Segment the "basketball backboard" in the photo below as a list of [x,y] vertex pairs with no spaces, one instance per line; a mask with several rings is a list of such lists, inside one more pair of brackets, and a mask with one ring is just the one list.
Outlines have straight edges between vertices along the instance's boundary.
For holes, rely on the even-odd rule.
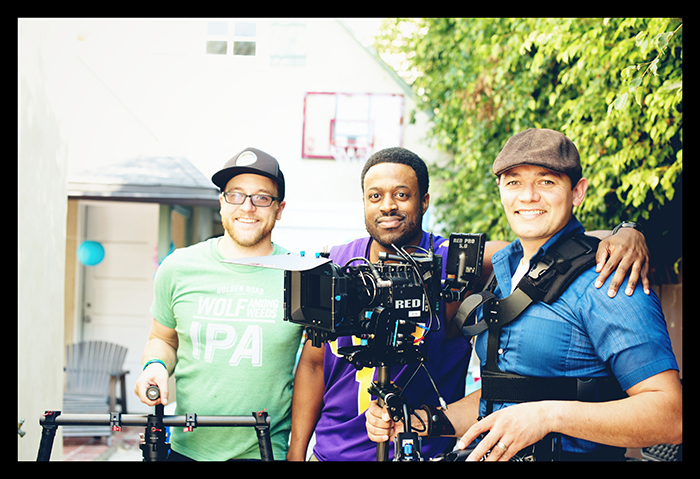
[[376,150],[393,146],[401,146],[404,108],[404,99],[402,94],[386,94],[311,92],[305,95],[302,152],[302,158],[313,158],[345,160],[364,160]]

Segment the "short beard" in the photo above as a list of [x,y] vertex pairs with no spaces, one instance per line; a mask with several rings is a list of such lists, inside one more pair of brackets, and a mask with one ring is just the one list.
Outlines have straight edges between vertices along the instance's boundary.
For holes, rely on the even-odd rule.
[[420,234],[422,233],[422,215],[421,215],[413,220],[404,219],[404,221],[408,221],[404,230],[394,233],[385,233],[382,239],[379,234],[379,230],[374,221],[371,221],[365,218],[365,225],[367,231],[373,239],[386,249],[392,250],[392,244],[399,248],[407,246],[419,246],[407,244]]
[[262,242],[266,238],[270,236],[273,228],[270,227],[260,230],[251,236],[248,235],[244,236],[237,233],[235,227],[231,224],[233,220],[229,219],[222,219],[222,224],[228,235],[238,246],[248,248],[255,246]]

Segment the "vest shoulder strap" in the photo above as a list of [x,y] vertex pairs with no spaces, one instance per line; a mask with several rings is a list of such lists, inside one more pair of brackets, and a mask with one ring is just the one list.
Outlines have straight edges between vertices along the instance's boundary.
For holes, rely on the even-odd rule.
[[[517,314],[514,318],[499,318],[499,323],[502,325],[514,319],[532,302],[541,301],[550,304],[557,300],[563,291],[584,271],[594,265],[596,261],[595,257],[599,240],[584,234],[572,234],[561,239],[538,261],[518,283],[517,289],[526,295],[531,300],[526,304],[522,303],[523,294],[513,294],[500,301],[505,304],[512,295],[512,301],[518,300],[518,307],[504,308]],[[462,331],[464,335],[469,337],[479,334],[488,328],[488,324],[483,320],[474,325],[474,320],[478,307],[496,298],[493,292],[497,284],[493,276],[488,282],[484,291],[470,295],[460,306],[454,319],[457,325]]]
[[542,301],[551,305],[570,285],[582,272],[588,269],[596,263],[596,255],[599,239],[582,234],[574,234],[563,238],[550,248],[538,263],[533,266],[525,277],[518,283],[518,287],[528,294],[535,301]]

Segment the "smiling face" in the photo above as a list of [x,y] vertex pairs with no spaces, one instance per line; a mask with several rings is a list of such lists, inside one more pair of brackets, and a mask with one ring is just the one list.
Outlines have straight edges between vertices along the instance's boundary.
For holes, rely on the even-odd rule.
[[[399,247],[409,245],[418,245],[422,235],[422,218],[429,205],[429,195],[420,196],[418,182],[415,171],[408,165],[396,163],[380,163],[371,167],[367,172],[364,178],[364,202],[365,222],[367,231],[374,240],[372,247],[375,254],[380,250],[393,252],[392,243]],[[377,260],[371,257],[372,262]]]
[[510,169],[501,174],[498,180],[498,184],[502,203],[511,228],[520,240],[525,251],[525,258],[529,259],[545,242],[566,225],[573,215],[572,210],[574,206],[579,206],[583,201],[587,187],[587,180],[583,177],[572,190],[569,176],[537,166],[521,165]]
[[[253,205],[250,198],[246,198],[241,205],[233,205],[226,202],[220,194],[221,217],[225,232],[224,239],[226,243],[222,246],[227,249],[226,257],[232,257],[233,247],[236,251],[236,257],[242,254],[255,255],[270,254],[272,250],[271,233],[277,220],[281,219],[282,212],[285,206],[285,202],[273,201],[269,207],[257,207]],[[247,195],[260,194],[277,196],[277,185],[272,179],[256,174],[240,174],[235,176],[227,183],[225,191],[236,191]]]

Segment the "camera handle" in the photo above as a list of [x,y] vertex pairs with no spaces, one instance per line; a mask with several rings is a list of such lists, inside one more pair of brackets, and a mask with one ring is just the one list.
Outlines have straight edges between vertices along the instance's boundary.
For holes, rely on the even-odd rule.
[[[386,388],[393,385],[390,379],[390,370],[388,366],[379,366],[377,370],[378,377],[377,382],[373,382],[370,388],[370,392],[378,397],[378,404],[381,408],[385,406]],[[377,443],[376,460],[379,461],[388,461],[388,442]]]
[[[161,403],[155,406],[155,414],[149,414],[147,417],[147,422],[143,436],[143,441],[139,446],[142,451],[144,462],[150,462],[163,461],[167,459],[170,447],[169,443],[166,443],[166,431],[163,423],[164,407]],[[160,389],[156,386],[152,385],[147,388],[146,395],[149,399],[154,401],[160,397]]]
[[[381,365],[378,369],[378,380],[370,385],[369,392],[378,397],[378,405],[382,407],[386,406],[394,422],[403,421],[404,425],[404,432],[399,434],[395,441],[395,461],[421,461],[421,440],[418,434],[411,430],[410,407],[401,393],[401,389],[389,380],[389,367]],[[377,461],[388,461],[388,442],[378,443],[376,457]]]

